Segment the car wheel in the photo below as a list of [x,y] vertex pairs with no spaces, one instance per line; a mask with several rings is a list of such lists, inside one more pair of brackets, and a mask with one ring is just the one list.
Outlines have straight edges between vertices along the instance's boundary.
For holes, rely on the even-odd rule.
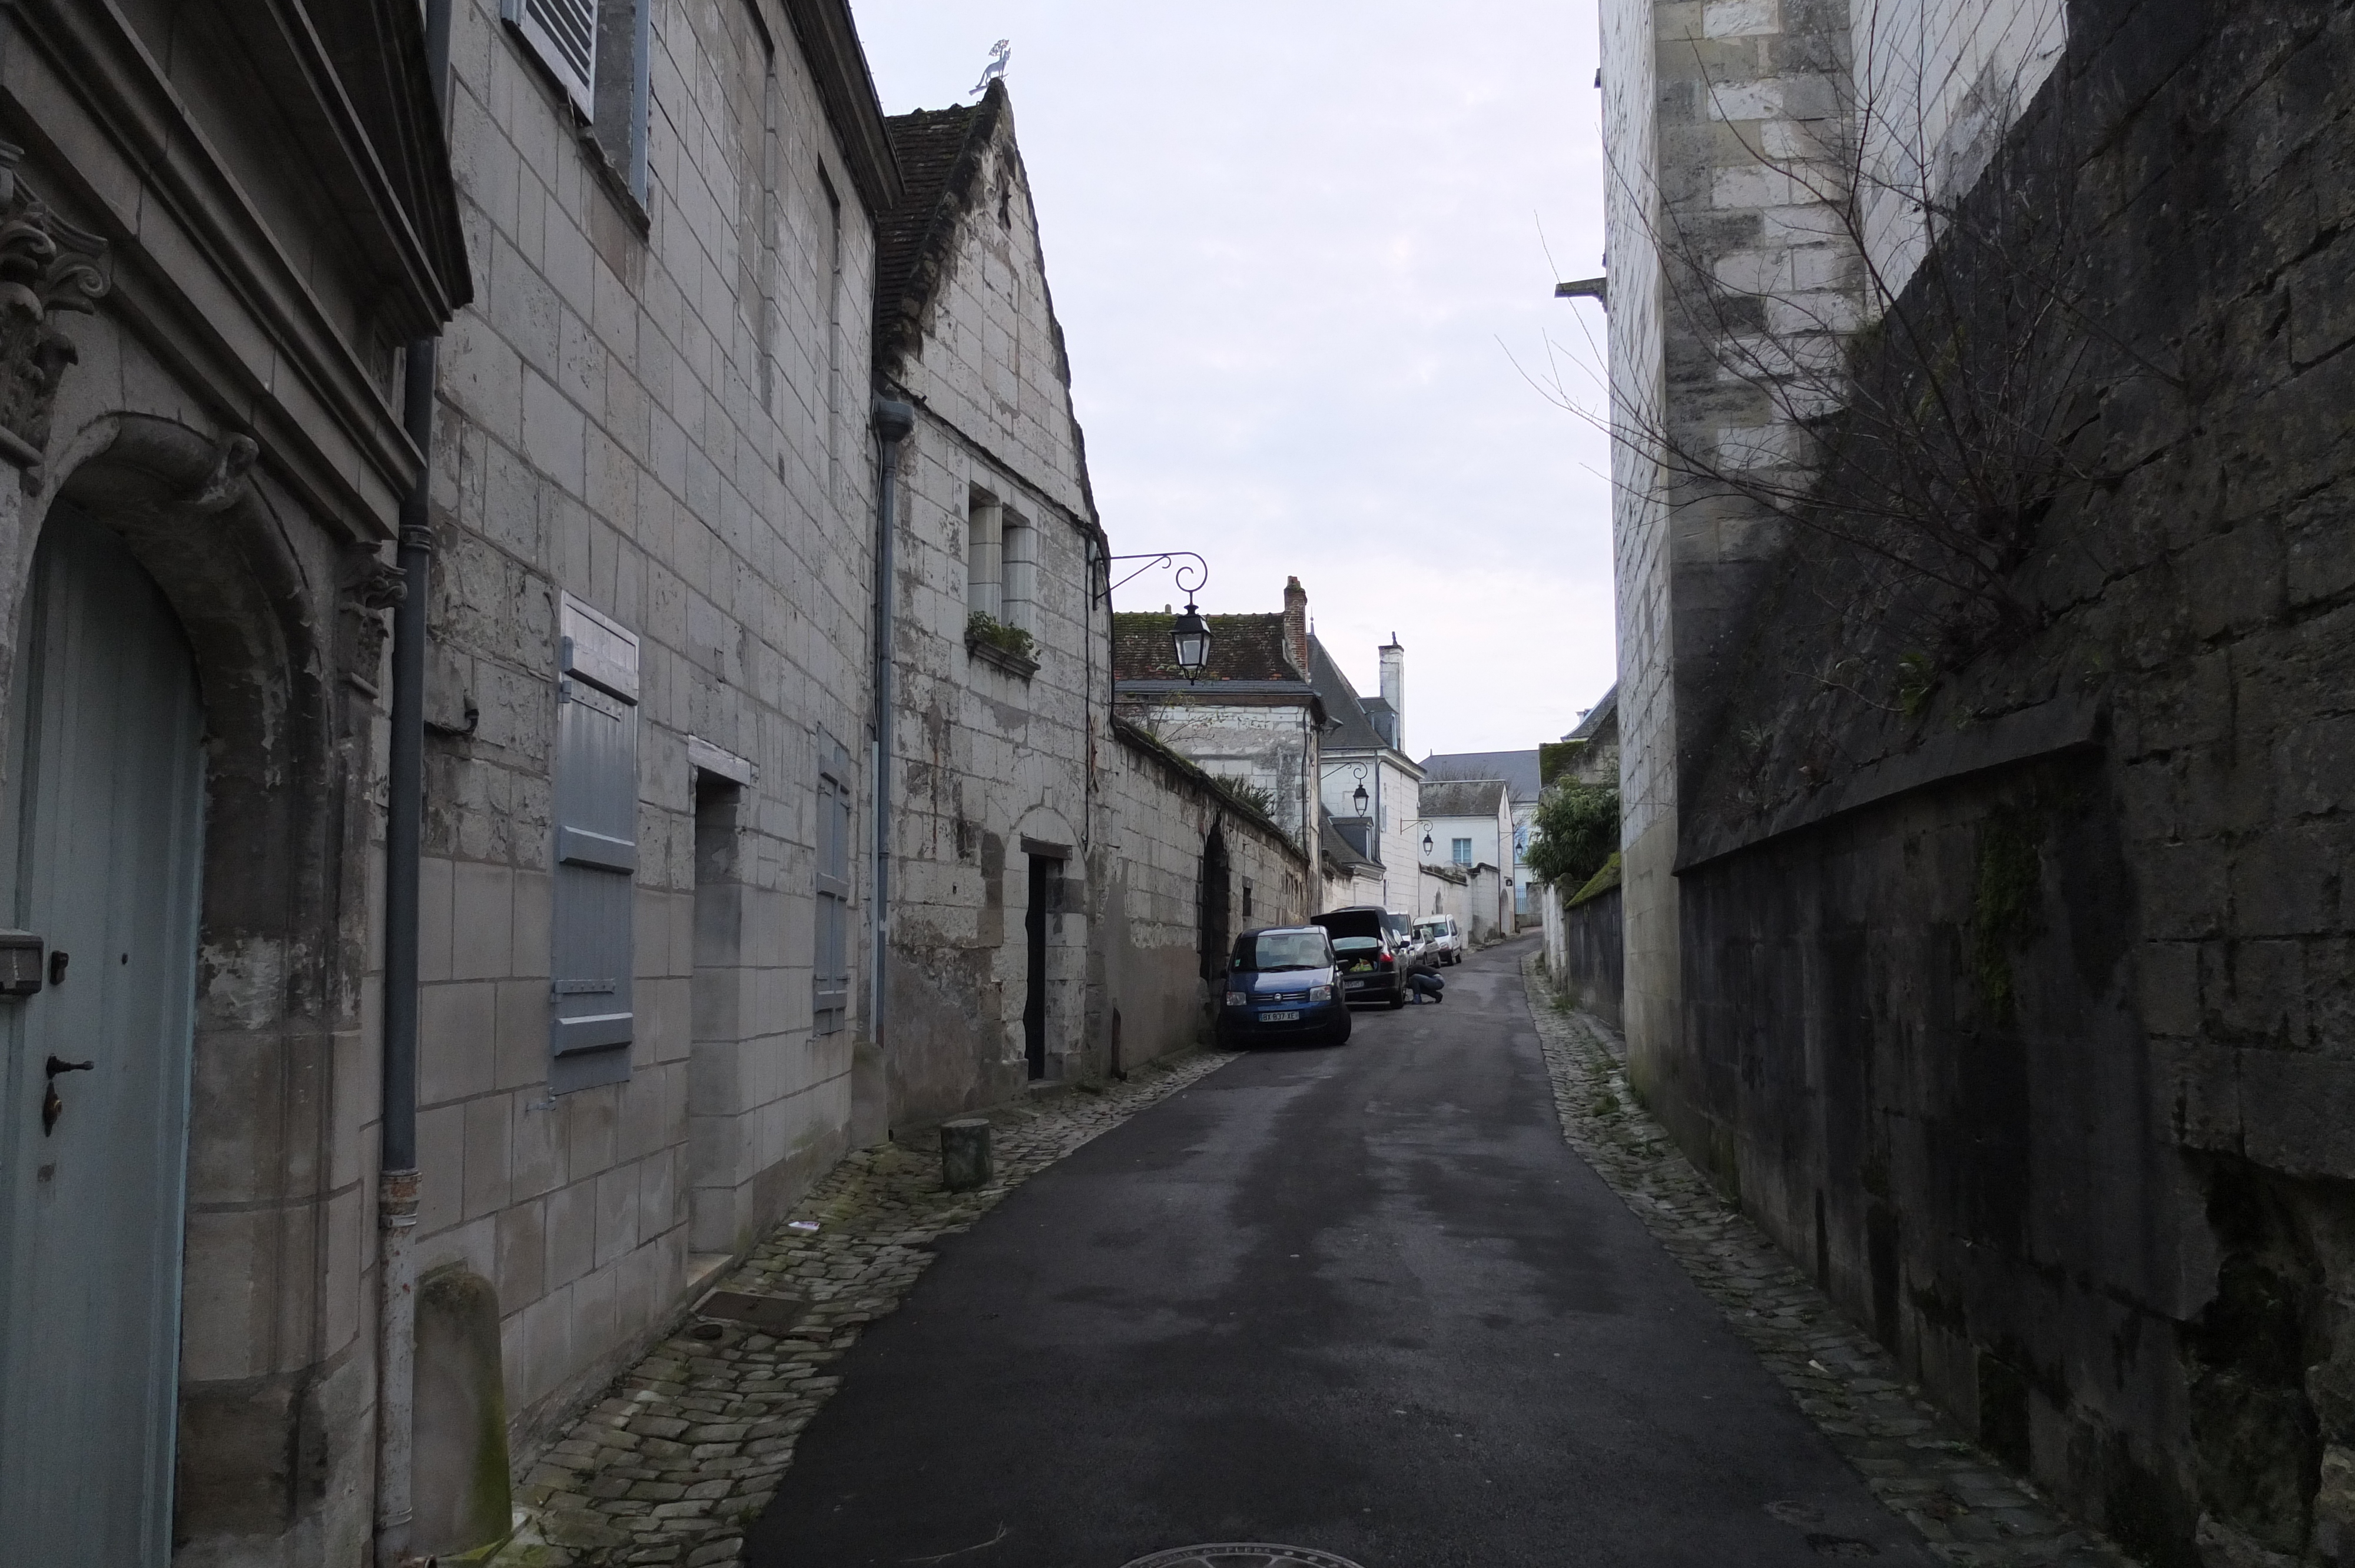
[[1402,978],[1396,991],[1386,1004],[1392,1010],[1402,1008],[1407,1002],[1410,992],[1406,982]]
[[1328,1044],[1338,1045],[1347,1044],[1351,1036],[1353,1022],[1349,1013],[1345,1007],[1339,1016],[1328,1029],[1327,1038]]

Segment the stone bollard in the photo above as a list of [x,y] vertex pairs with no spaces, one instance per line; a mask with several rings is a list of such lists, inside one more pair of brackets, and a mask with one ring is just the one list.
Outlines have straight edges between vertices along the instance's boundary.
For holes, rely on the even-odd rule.
[[940,1127],[943,1185],[950,1192],[970,1191],[986,1185],[993,1174],[990,1121],[980,1117],[949,1120]]

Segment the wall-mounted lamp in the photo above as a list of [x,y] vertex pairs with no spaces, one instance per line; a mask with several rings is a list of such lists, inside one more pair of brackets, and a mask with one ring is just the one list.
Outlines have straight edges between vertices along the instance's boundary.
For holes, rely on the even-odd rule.
[[[1108,599],[1114,589],[1159,565],[1172,565],[1178,588],[1188,594],[1187,608],[1171,621],[1176,662],[1190,683],[1199,679],[1209,661],[1214,640],[1193,599],[1207,583],[1207,563],[1197,554],[1187,550],[1146,554],[1106,556],[1104,561],[1143,560],[1146,564],[1115,583],[1108,580],[1100,597]],[[1190,573],[1197,580],[1189,585],[1183,579]]]

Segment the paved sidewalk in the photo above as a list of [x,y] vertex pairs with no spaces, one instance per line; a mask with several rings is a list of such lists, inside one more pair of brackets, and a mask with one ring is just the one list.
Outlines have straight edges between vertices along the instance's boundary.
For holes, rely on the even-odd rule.
[[[741,1560],[743,1530],[769,1502],[804,1428],[842,1381],[831,1369],[869,1322],[894,1310],[932,1260],[931,1242],[971,1224],[1025,1180],[1158,1100],[1201,1079],[1231,1058],[1200,1051],[1143,1067],[1125,1081],[993,1113],[996,1180],[966,1194],[942,1190],[939,1155],[888,1144],[849,1154],[719,1286],[720,1289],[794,1300],[797,1319],[778,1336],[692,1316],[618,1383],[537,1464],[517,1496],[525,1517],[514,1539],[489,1561],[499,1568],[565,1568],[569,1565],[732,1564]],[[816,1222],[815,1232],[792,1230],[792,1222]]]
[[1556,1002],[1532,953],[1522,968],[1565,1137],[1675,1258],[1884,1504],[1916,1525],[1940,1556],[1962,1568],[2132,1568],[2135,1562],[2104,1536],[2067,1517],[1964,1437],[1955,1424],[1904,1379],[1880,1344],[1852,1324],[1740,1212],[1725,1203],[1636,1100],[1625,1081],[1623,1047],[1598,1020]]

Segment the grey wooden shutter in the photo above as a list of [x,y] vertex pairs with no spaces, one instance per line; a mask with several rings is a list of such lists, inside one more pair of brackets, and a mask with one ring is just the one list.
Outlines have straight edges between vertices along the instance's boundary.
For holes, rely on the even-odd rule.
[[598,0],[502,0],[501,15],[562,83],[581,114],[593,121]]
[[823,1034],[840,1031],[846,1024],[849,985],[848,919],[851,800],[847,751],[821,734],[819,751],[821,764],[815,789],[815,850],[813,999],[813,1033]]
[[567,595],[561,603],[557,739],[554,768],[555,866],[551,933],[553,969],[549,1086],[560,1094],[628,1077],[634,1029],[633,906],[636,858],[638,638]]

